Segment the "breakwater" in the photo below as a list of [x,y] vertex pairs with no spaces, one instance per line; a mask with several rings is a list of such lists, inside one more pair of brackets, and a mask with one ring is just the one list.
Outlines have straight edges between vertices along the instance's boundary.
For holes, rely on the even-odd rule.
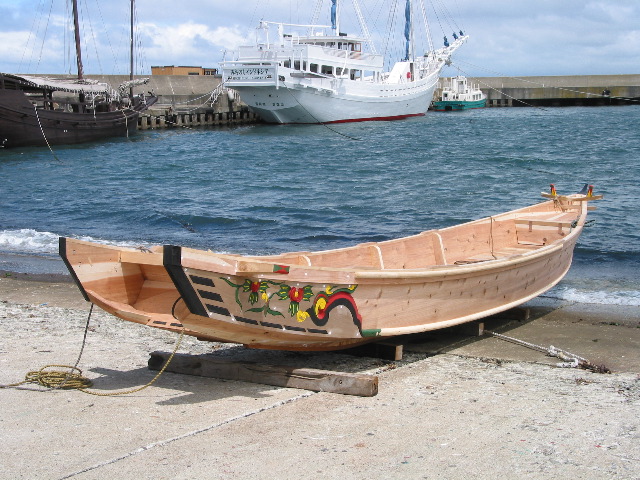
[[510,77],[475,77],[471,79],[470,83],[478,84],[480,89],[487,95],[487,107],[506,107],[546,106],[550,107],[573,106],[597,106],[633,104],[640,103],[640,74],[622,75],[546,76]]

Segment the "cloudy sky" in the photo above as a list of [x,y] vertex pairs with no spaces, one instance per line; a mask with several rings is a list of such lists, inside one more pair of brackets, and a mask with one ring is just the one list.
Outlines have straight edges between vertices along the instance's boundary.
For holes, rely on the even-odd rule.
[[[461,29],[470,35],[470,41],[455,54],[454,64],[461,72],[470,76],[568,75],[640,73],[640,0],[425,0],[433,41],[440,47],[443,35]],[[190,65],[216,67],[226,52],[253,39],[259,19],[297,23],[309,23],[316,0],[137,0],[138,50],[136,73],[149,74],[151,65]],[[69,73],[75,70],[68,0],[0,0],[0,71],[27,73]],[[108,74],[128,73],[128,0],[79,0],[85,45],[83,49],[85,72]],[[385,51],[392,57],[399,54],[388,45],[394,44],[388,33],[393,30],[388,15],[396,2],[398,12],[403,8],[404,0],[359,0],[379,51]],[[342,31],[361,33],[355,26],[355,15],[350,16],[351,0],[344,0],[345,19]],[[330,0],[325,0],[320,22],[327,23]],[[448,67],[444,74],[457,74],[456,68]]]

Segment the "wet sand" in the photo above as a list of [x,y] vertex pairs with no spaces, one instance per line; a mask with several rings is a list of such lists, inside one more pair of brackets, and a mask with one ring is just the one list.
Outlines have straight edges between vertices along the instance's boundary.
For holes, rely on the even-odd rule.
[[[466,478],[493,479],[500,475],[510,478],[546,479],[559,476],[595,479],[640,479],[640,314],[638,307],[546,305],[544,300],[530,305],[530,318],[486,321],[486,327],[536,344],[553,345],[610,367],[612,375],[555,366],[558,359],[491,337],[470,337],[453,330],[406,340],[404,360],[394,362],[342,353],[295,353],[248,350],[240,346],[211,344],[184,337],[179,352],[197,354],[208,353],[226,358],[378,375],[381,389],[376,397],[357,397],[166,373],[144,391],[122,396],[94,396],[71,390],[44,391],[36,385],[2,389],[0,478],[170,478],[376,478],[380,477],[446,479]],[[20,381],[27,372],[51,363],[73,365],[80,351],[89,307],[68,277],[6,274],[0,275],[0,385]],[[146,384],[157,373],[146,368],[150,351],[171,351],[179,338],[172,333],[121,321],[101,311],[94,310],[79,368],[94,381],[93,393],[113,393]]]

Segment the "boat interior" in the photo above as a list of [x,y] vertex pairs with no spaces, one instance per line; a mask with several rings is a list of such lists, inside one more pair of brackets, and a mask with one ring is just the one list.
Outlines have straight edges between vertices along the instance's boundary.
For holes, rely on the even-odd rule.
[[554,202],[546,202],[535,206],[442,229],[426,231],[416,235],[387,241],[361,244],[352,247],[316,252],[298,252],[266,257],[252,257],[262,261],[275,261],[285,264],[321,267],[385,270],[390,269],[421,269],[439,266],[467,264],[499,259],[526,253],[552,243],[563,238],[570,232],[579,213],[579,205],[560,207],[554,206]]

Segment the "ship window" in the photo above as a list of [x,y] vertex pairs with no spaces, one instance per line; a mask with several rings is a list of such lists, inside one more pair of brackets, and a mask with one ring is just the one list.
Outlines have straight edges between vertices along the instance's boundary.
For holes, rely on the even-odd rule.
[[322,65],[321,72],[323,74],[329,75],[333,74],[333,68],[332,66]]
[[311,63],[310,66],[310,71],[316,73],[318,72],[318,64]]
[[286,68],[290,68],[291,66],[291,60],[285,60],[283,64],[284,67]]
[[296,61],[294,61],[294,69],[296,70],[300,70],[300,61],[298,60]]

